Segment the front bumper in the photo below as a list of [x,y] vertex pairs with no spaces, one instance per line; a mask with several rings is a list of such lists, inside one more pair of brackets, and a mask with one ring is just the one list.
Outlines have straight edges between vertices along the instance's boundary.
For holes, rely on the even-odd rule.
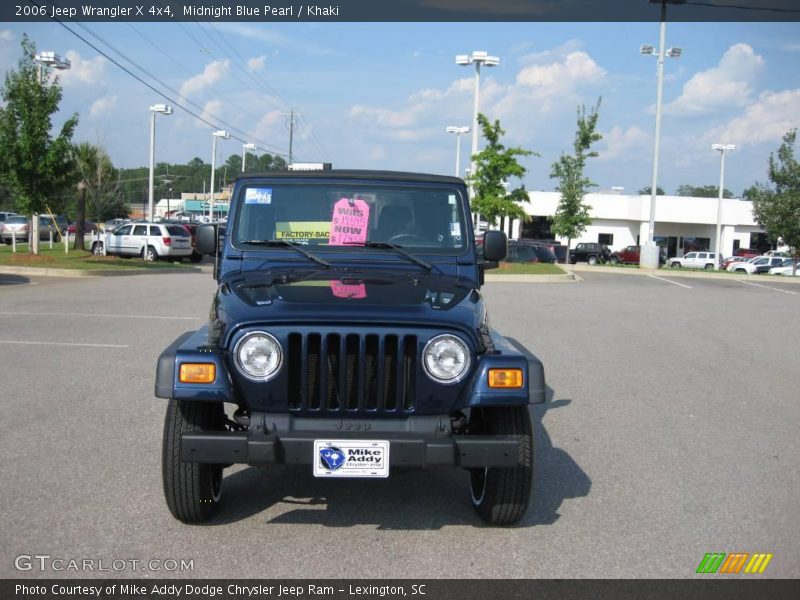
[[[245,432],[200,432],[183,434],[181,448],[182,461],[217,464],[280,464],[311,465],[314,460],[314,440],[386,440],[390,442],[389,458],[391,467],[458,466],[468,468],[493,467],[512,467],[518,464],[520,437],[511,436],[453,435],[448,429],[449,417],[411,417],[401,420],[374,420],[298,419],[286,416],[275,419],[269,415],[257,415],[255,419],[259,424]],[[358,431],[346,430],[358,426]]]

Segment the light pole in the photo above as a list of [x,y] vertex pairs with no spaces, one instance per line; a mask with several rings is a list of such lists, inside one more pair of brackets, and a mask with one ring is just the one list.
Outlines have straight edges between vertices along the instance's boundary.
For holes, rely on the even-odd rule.
[[35,54],[34,59],[38,64],[38,80],[39,84],[42,84],[44,79],[44,70],[48,67],[52,67],[61,70],[67,70],[71,68],[71,61],[60,56],[52,51],[45,51]]
[[215,179],[216,157],[217,138],[227,139],[231,138],[229,132],[222,130],[212,132],[212,161],[211,180],[210,184],[211,188],[209,205],[211,222],[213,222],[214,216],[214,193]]
[[473,112],[472,135],[472,142],[470,162],[470,171],[473,175],[475,171],[474,157],[478,150],[478,125],[479,103],[480,74],[481,66],[492,67],[500,65],[500,58],[495,56],[490,56],[484,51],[474,51],[469,55],[457,55],[455,59],[457,65],[466,66],[471,64],[475,64],[475,75],[473,95]]
[[736,146],[732,144],[725,145],[721,144],[713,144],[712,149],[719,152],[721,157],[720,168],[720,179],[718,200],[717,213],[715,250],[716,254],[715,270],[719,270],[720,263],[722,259],[721,247],[721,226],[722,204],[724,187],[725,152],[736,150]]
[[455,175],[457,177],[459,176],[460,166],[460,157],[461,135],[470,131],[470,128],[466,126],[462,127],[449,126],[445,128],[447,133],[456,133],[456,152]]
[[666,4],[683,4],[688,0],[649,0],[650,3],[661,4],[660,25],[660,38],[658,52],[654,53],[654,48],[649,45],[641,45],[640,54],[655,56],[657,60],[657,72],[658,78],[657,89],[656,116],[651,194],[648,234],[647,238],[641,249],[640,256],[640,266],[647,268],[658,268],[659,262],[659,251],[654,242],[655,213],[657,189],[661,120],[663,89],[664,61],[665,57],[678,58],[683,51],[679,48],[671,48],[665,49],[666,35]]
[[242,173],[246,172],[245,171],[246,157],[246,151],[248,150],[257,151],[257,145],[254,143],[243,143],[242,158]]
[[149,174],[148,203],[148,213],[147,217],[148,221],[152,222],[154,215],[154,162],[155,140],[155,134],[156,114],[159,113],[164,115],[168,115],[172,114],[172,107],[164,104],[156,104],[150,106],[151,116],[150,141]]
[[[43,85],[45,70],[50,67],[60,70],[67,70],[71,68],[71,61],[60,56],[52,51],[45,51],[35,54],[34,59],[38,64],[38,82],[41,87]],[[38,214],[32,214],[29,250],[34,254],[39,254],[39,223]]]

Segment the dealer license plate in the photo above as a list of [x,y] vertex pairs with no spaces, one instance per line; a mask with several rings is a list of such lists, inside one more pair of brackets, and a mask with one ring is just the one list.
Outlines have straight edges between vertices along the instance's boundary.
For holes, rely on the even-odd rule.
[[389,474],[389,441],[381,440],[314,440],[313,473],[315,477],[382,478],[386,478]]

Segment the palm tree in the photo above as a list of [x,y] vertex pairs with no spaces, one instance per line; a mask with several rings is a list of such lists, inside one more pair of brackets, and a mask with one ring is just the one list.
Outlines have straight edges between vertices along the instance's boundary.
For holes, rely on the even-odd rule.
[[98,210],[97,205],[103,195],[113,192],[112,180],[114,173],[113,165],[109,156],[103,149],[86,142],[73,146],[73,154],[76,172],[77,189],[76,226],[76,236],[74,248],[84,250],[84,223],[86,219],[86,195],[90,192],[95,202],[96,214]]

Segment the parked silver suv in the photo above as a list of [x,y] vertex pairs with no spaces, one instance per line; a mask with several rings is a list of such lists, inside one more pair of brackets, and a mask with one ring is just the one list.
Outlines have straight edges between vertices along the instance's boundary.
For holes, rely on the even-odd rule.
[[191,235],[183,226],[168,224],[140,223],[129,223],[101,236],[89,238],[90,249],[95,254],[119,255],[125,257],[142,256],[149,261],[153,261],[159,258],[187,258],[192,254]]

